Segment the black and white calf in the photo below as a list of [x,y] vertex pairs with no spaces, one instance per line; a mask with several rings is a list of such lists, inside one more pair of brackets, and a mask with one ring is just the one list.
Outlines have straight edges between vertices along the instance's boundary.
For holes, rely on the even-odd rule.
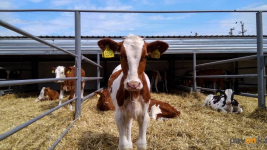
[[235,113],[242,113],[243,111],[239,104],[234,98],[234,93],[232,89],[226,89],[225,92],[221,91],[220,90],[220,95],[213,95],[211,94],[207,96],[203,105],[204,106],[206,106],[207,105],[212,107],[213,109],[220,110],[223,112],[228,113],[226,112]]

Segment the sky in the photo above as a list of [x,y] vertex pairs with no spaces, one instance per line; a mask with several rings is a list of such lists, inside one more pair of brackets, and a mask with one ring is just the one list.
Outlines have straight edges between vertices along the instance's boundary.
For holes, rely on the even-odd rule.
[[[230,28],[234,28],[233,35],[241,35],[241,21],[244,23],[245,35],[256,35],[256,13],[179,13],[174,14],[150,13],[146,14],[138,13],[89,13],[81,12],[81,35],[86,36],[125,36],[129,34],[133,34],[145,36],[158,35],[162,36],[185,35],[195,35],[196,32],[199,35],[229,35]],[[129,1],[121,0],[0,0],[0,9],[62,9],[97,10],[149,10],[158,11],[185,10],[267,10],[267,0],[127,0]],[[0,12],[0,19],[13,25],[34,35],[63,36],[71,36],[75,35],[74,26],[74,13],[70,12]],[[0,26],[0,36],[14,36],[19,34],[9,30]],[[267,36],[267,13],[263,13],[263,34]]]

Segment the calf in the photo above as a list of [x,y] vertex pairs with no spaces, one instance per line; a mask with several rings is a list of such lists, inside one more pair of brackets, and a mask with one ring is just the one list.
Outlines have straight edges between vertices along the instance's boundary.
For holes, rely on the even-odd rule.
[[[75,80],[63,80],[65,81],[60,80],[58,81],[56,81],[56,82],[61,84],[60,91],[59,101],[59,105],[61,105],[61,102],[63,98],[64,92],[65,91],[70,91],[70,93],[69,100],[73,98],[75,94]],[[75,66],[70,66],[67,68],[66,68],[63,66],[58,66],[57,68],[53,67],[52,68],[52,72],[54,72],[56,76],[56,78],[62,78],[71,77],[75,77]],[[81,98],[83,98],[84,89],[85,83],[85,81],[83,81],[81,85]],[[85,77],[85,72],[81,67],[81,76],[84,77]],[[69,109],[72,110],[72,102],[70,102]]]
[[226,112],[235,113],[242,113],[243,111],[241,107],[240,107],[238,102],[234,99],[234,95],[233,90],[229,89],[228,89],[224,91],[226,92],[220,91],[220,95],[213,95],[211,94],[207,96],[204,102],[203,106],[205,106],[207,105],[212,107],[213,109],[220,110],[223,112],[228,113]]
[[43,87],[38,97],[35,101],[36,102],[44,100],[55,100],[59,98],[59,93],[57,91],[53,90],[48,87]]
[[153,99],[151,99],[150,102],[149,107],[149,111],[151,118],[155,119],[155,120],[168,118],[172,118],[176,117],[180,115],[180,111],[179,111],[167,103],[163,102]]
[[167,90],[165,91],[168,92],[167,83],[167,76],[166,71],[160,71],[155,70],[151,71],[151,79],[150,77],[151,81],[151,92],[152,90],[153,84],[155,87],[157,93],[158,91],[158,82],[163,82],[163,90]]
[[97,108],[101,111],[115,110],[115,107],[112,102],[108,89],[103,89],[103,90],[99,92],[95,92],[94,94],[98,96],[96,97],[99,97],[97,104]]
[[137,149],[146,149],[146,133],[148,125],[150,120],[148,112],[149,103],[151,98],[150,95],[150,82],[148,77],[144,72],[148,55],[154,52],[158,52],[162,55],[168,48],[168,44],[164,42],[160,41],[156,41],[151,43],[146,43],[143,38],[135,35],[129,35],[121,42],[116,42],[108,38],[103,39],[98,42],[98,44],[101,50],[104,51],[109,47],[112,51],[120,53],[120,59],[121,69],[113,72],[109,79],[108,84],[108,89],[109,89],[111,98],[115,107],[115,120],[119,133],[119,149],[132,149],[131,131],[133,119],[138,121],[139,128],[139,136],[137,142]]
[[[163,102],[153,99],[151,99],[150,102],[148,110],[149,112],[150,117],[156,120],[163,118],[173,118],[180,115],[180,112],[176,109],[167,103]],[[108,89],[103,89],[103,90],[99,92],[95,92],[94,94],[98,96],[96,97],[99,97],[97,104],[97,108],[101,111],[104,111],[115,110],[115,108],[112,102]]]

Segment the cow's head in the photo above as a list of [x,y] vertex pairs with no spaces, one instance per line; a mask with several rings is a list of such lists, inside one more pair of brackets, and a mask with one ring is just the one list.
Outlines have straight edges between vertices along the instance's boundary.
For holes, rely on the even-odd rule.
[[221,95],[223,95],[225,99],[226,105],[230,105],[234,99],[234,91],[231,89],[227,89],[223,92],[224,91],[220,91]]
[[164,42],[160,41],[155,41],[150,43],[146,43],[142,37],[134,35],[130,34],[129,36],[125,37],[123,41],[121,42],[116,42],[108,38],[105,38],[97,42],[102,51],[104,51],[108,45],[112,51],[120,53],[120,61],[122,70],[124,75],[123,80],[124,78],[124,87],[126,90],[133,91],[137,91],[143,88],[143,85],[141,81],[141,78],[145,69],[146,62],[147,58],[151,53],[157,49],[160,53],[162,55],[168,48],[168,44]]
[[39,100],[46,99],[46,96],[45,91],[46,87],[43,87],[42,90],[41,90],[38,98]]
[[44,88],[44,96],[47,96],[49,91],[50,90],[52,90],[48,87]]
[[107,106],[111,104],[109,103],[113,103],[112,102],[108,89],[104,89],[98,92],[95,92],[94,95],[97,95],[95,96],[99,97],[98,103],[103,104],[101,105]]
[[[59,66],[55,68],[55,67],[50,68],[52,69],[52,73],[55,73],[55,77],[58,78],[64,78],[68,77],[68,74],[73,70],[75,70],[75,67],[71,66],[70,66],[67,68],[63,66]],[[65,82],[62,80],[57,80],[59,81],[54,81],[57,82]]]

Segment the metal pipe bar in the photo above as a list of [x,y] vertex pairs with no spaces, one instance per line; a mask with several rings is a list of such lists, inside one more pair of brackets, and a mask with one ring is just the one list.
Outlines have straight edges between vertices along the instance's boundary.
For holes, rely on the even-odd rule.
[[63,133],[59,138],[60,139],[56,139],[58,140],[49,148],[49,150],[53,150],[57,145],[60,141],[66,134],[74,124],[76,120],[75,119]]
[[257,94],[245,93],[241,93],[237,95],[250,97],[258,98],[258,95]]
[[0,87],[10,86],[17,85],[22,85],[31,84],[40,83],[51,82],[61,80],[70,80],[77,79],[77,77],[71,77],[67,78],[54,78],[38,79],[34,79],[22,80],[2,81],[0,83]]
[[82,97],[82,102],[83,102],[87,99],[93,96],[95,92],[97,92],[103,90],[103,88],[101,88],[97,90],[96,91],[91,93],[83,98]]
[[258,83],[258,107],[265,108],[266,106],[265,96],[266,88],[266,79],[264,78],[265,74],[264,58],[263,49],[263,35],[262,18],[262,12],[258,12],[257,14],[256,12],[256,19],[257,37],[257,65]]
[[[82,81],[95,80],[100,80],[104,78],[102,77],[82,77]],[[99,88],[98,87],[98,89],[99,89]]]
[[206,88],[198,87],[196,88],[204,91],[214,92],[214,93],[219,89],[214,89]]
[[196,92],[197,92],[196,89],[197,86],[196,81],[197,83],[196,76],[196,53],[193,53],[193,91]]
[[77,97],[74,98],[69,100],[63,103],[62,104],[55,107],[36,117],[16,127],[11,130],[8,131],[0,135],[0,141],[15,133],[31,124],[47,115],[60,108],[71,102],[77,98]]
[[83,56],[82,55],[82,60],[83,60],[96,66],[102,68],[102,66],[101,66],[89,59]]
[[212,65],[226,63],[238,61],[243,60],[245,60],[257,58],[257,55],[250,55],[252,56],[248,56],[236,58],[230,59],[219,61],[212,62],[200,64],[196,65],[196,67],[207,66],[208,65]]
[[133,10],[132,11],[126,10],[86,10],[76,9],[78,10],[70,9],[11,9],[2,9],[0,12],[90,12],[107,13],[220,13],[225,12],[236,13],[245,12],[249,13],[254,12],[267,12],[267,10],[194,10],[176,11],[151,11],[137,10],[139,11]]
[[241,69],[256,69],[258,67],[242,67],[240,68],[236,68],[240,70]]
[[75,75],[77,78],[76,82],[75,83],[75,95],[77,96],[77,100],[75,102],[75,119],[79,118],[79,117],[81,114],[81,94],[84,94],[82,93],[81,92],[81,84],[86,84],[84,83],[80,83],[82,82],[81,71],[81,63],[82,59],[81,50],[81,25],[80,12],[78,12],[76,11],[74,15],[75,15],[75,54],[78,56],[75,59]]
[[[100,67],[100,56],[101,55],[97,54],[97,63]],[[101,68],[97,67],[97,77],[100,77],[100,69]],[[97,89],[100,89],[100,81],[98,78],[97,83]]]
[[238,75],[208,75],[204,76],[206,75],[202,76],[195,76],[198,78],[256,78],[259,76],[256,74],[242,74]]
[[56,46],[57,45],[55,45],[43,40],[40,38],[31,34],[20,29],[0,19],[0,25],[6,28],[18,33],[30,38],[32,38],[32,39],[44,44],[54,48],[56,49],[64,52],[75,57],[77,57],[76,55],[68,51]]

